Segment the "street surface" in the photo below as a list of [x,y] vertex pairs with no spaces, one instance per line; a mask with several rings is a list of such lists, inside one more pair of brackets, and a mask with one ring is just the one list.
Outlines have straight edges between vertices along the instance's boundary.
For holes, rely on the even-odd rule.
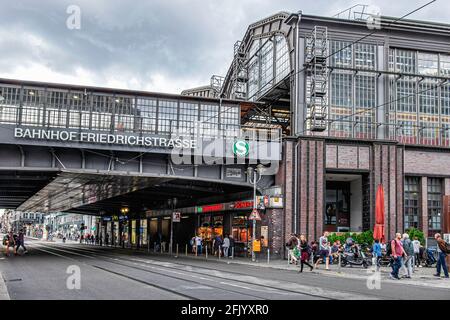
[[[435,279],[436,285],[413,285],[405,281],[391,281],[382,279],[380,289],[368,289],[366,277],[337,276],[332,273],[322,275],[321,270],[310,272],[307,266],[302,274],[296,272],[296,268],[287,270],[233,263],[211,259],[203,260],[184,257],[175,258],[166,255],[150,254],[146,252],[74,243],[50,242],[26,239],[28,254],[5,257],[3,248],[0,257],[0,271],[10,299],[133,299],[156,299],[167,300],[171,299],[216,300],[255,300],[278,299],[288,300],[353,299],[428,299],[435,300],[450,299],[450,287],[445,287],[449,280]],[[68,280],[72,275],[73,266],[78,266],[80,271],[80,288],[69,289]]]

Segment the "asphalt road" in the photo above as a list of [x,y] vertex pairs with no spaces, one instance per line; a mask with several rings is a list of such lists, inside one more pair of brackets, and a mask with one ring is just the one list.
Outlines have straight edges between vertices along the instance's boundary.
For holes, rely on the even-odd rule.
[[[285,300],[356,299],[450,299],[450,290],[446,289],[408,285],[401,282],[395,283],[383,283],[380,290],[369,290],[365,280],[323,276],[319,274],[306,272],[300,274],[294,271],[258,267],[188,259],[177,259],[165,256],[151,255],[141,252],[80,244],[53,243],[31,240],[26,242],[28,253],[24,255],[5,257],[2,251],[0,258],[0,270],[4,279],[11,299],[118,299],[147,299],[172,300],[176,299],[211,300],[266,300],[281,299]],[[69,289],[73,283],[72,270],[80,269],[80,288]]]

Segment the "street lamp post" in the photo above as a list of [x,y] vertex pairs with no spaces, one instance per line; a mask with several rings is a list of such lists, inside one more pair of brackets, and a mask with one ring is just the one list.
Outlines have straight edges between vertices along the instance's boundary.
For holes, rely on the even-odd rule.
[[[253,184],[253,210],[257,210],[256,188],[257,184],[261,179],[262,177],[262,173],[264,166],[260,164],[259,164],[256,169],[255,171],[253,167],[248,167],[247,172],[248,170],[248,174],[249,182]],[[253,219],[252,242],[252,261],[254,262],[256,261],[256,257],[254,249],[254,244],[256,237],[256,219]]]

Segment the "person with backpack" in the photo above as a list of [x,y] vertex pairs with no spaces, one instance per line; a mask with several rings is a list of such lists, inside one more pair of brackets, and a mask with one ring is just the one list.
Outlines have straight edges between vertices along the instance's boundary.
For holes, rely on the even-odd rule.
[[406,253],[407,256],[403,258],[402,269],[405,269],[405,273],[404,278],[411,278],[413,271],[413,264],[414,250],[414,246],[407,233],[404,233],[402,238],[402,242],[403,248]]
[[433,275],[440,278],[441,271],[441,267],[442,267],[445,277],[445,278],[449,278],[448,267],[447,269],[446,261],[446,257],[450,252],[449,244],[448,244],[442,239],[441,234],[437,233],[434,236],[437,242],[437,246],[438,258],[436,269],[436,274]]
[[394,239],[387,245],[387,254],[391,256],[393,260],[391,264],[392,268],[392,272],[390,274],[390,278],[393,279],[400,280],[399,276],[399,272],[401,265],[401,261],[403,256],[407,256],[404,250],[401,242],[402,234],[400,233],[396,233],[396,235]]
[[218,234],[217,234],[213,241],[214,254],[215,256],[217,252],[217,256],[220,257],[221,255],[221,250],[223,242],[221,236]]
[[310,271],[314,270],[313,269],[313,266],[309,263],[310,257],[312,250],[308,243],[304,234],[303,233],[300,237],[299,245],[300,251],[300,268],[299,272],[302,273],[304,265],[306,265],[310,267]]
[[17,237],[15,250],[14,251],[14,255],[16,255],[18,254],[17,251],[20,247],[21,246],[23,247],[24,251],[24,253],[26,253],[28,252],[24,244],[24,234],[23,229],[20,229],[19,233]]

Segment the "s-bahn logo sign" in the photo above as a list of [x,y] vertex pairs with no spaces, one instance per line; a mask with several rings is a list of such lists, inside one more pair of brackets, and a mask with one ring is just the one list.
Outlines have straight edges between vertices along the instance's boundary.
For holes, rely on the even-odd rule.
[[249,153],[249,143],[244,140],[236,140],[233,145],[233,152],[236,156],[240,157],[244,157],[248,155]]
[[84,132],[65,130],[41,129],[16,127],[14,131],[14,138],[48,140],[53,140],[63,142],[77,142],[101,144],[115,144],[131,146],[156,147],[177,148],[196,148],[197,141],[192,139],[186,139],[181,137],[173,138],[169,138],[149,136],[143,136],[131,134],[118,134],[90,132]]

